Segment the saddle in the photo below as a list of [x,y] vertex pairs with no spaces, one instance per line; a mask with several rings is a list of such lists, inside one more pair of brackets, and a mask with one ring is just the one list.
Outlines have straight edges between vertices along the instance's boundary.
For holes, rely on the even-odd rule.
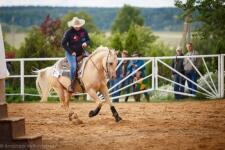
[[[66,58],[63,58],[59,60],[54,64],[53,75],[53,76],[58,78],[59,77],[61,76],[68,77],[69,79],[70,75],[70,66]],[[81,78],[83,75],[83,70],[86,64],[88,57],[80,56],[78,57],[77,58],[77,67],[76,72],[75,79],[79,84],[84,91],[84,87],[83,84],[81,80]]]

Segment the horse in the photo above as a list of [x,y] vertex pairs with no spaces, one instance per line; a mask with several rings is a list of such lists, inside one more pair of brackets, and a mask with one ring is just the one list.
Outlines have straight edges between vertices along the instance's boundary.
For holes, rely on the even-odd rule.
[[[115,118],[116,123],[123,119],[119,115],[115,107],[110,100],[107,84],[108,79],[116,78],[116,68],[118,61],[116,52],[106,47],[101,46],[96,49],[92,54],[88,56],[85,66],[83,68],[83,73],[80,79],[82,83],[85,90],[88,94],[95,102],[97,105],[97,107],[89,112],[89,117],[93,117],[97,115],[100,111],[102,107],[105,103],[109,105],[114,118]],[[63,76],[55,77],[52,75],[54,70],[53,66],[36,71],[38,74],[36,81],[36,85],[38,90],[42,96],[42,101],[47,101],[49,90],[54,89],[58,95],[63,107],[67,110],[69,110],[69,101],[72,94],[67,91],[67,88],[70,84],[70,78]],[[81,92],[82,88],[76,83],[75,90],[77,92]],[[72,120],[75,113],[71,111],[69,111],[69,119]],[[104,101],[101,101],[96,92],[100,92],[104,98]]]

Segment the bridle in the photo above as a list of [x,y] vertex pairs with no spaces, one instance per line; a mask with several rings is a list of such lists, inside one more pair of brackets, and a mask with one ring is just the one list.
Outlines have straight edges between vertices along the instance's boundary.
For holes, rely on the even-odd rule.
[[[106,63],[106,67],[105,69],[103,65],[103,69],[105,73],[107,78],[109,79],[110,77],[109,68],[108,64],[109,66],[108,58],[109,60],[110,51],[109,49],[107,56]],[[99,51],[95,53],[90,56],[89,59],[97,70],[98,70],[99,73],[100,71],[100,70],[95,64],[92,59],[92,55],[93,56],[99,52]]]

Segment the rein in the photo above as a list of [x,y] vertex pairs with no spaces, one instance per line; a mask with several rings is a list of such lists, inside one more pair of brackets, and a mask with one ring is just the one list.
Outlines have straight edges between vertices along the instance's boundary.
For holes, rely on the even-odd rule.
[[[110,54],[110,50],[109,49],[106,61],[106,70],[103,65],[103,69],[106,74],[107,78],[109,78],[109,72],[108,63],[108,59]],[[98,71],[99,73],[100,71],[100,70],[95,64],[91,58],[93,56],[99,52],[101,51],[98,51],[96,52],[90,56],[88,60],[86,61],[90,60],[94,66]]]

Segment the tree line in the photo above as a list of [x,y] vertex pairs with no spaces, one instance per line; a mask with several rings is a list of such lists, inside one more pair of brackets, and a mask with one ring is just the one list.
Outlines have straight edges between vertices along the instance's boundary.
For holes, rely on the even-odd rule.
[[[103,31],[107,31],[111,30],[113,23],[116,18],[117,13],[119,12],[120,8],[94,8],[72,7],[30,7],[20,7],[0,7],[0,22],[5,23],[4,27],[5,31],[9,31],[10,29],[8,25],[12,25],[17,26],[17,31],[25,30],[35,25],[40,25],[43,20],[45,16],[50,15],[54,19],[58,19],[62,17],[69,12],[85,12],[89,14],[93,19],[93,21],[99,29]],[[181,10],[177,8],[139,8],[140,13],[143,17],[145,26],[150,26],[152,30],[169,31],[181,31],[182,20],[179,19],[178,16],[181,12]]]

